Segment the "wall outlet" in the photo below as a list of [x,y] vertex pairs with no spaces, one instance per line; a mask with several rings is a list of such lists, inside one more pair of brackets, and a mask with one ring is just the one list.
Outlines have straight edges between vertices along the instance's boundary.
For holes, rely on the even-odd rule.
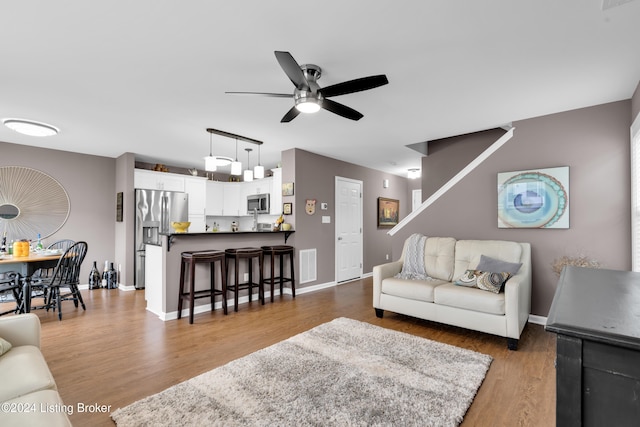
[[385,257],[386,260],[389,260],[389,254],[386,254]]
[[249,278],[249,274],[248,273],[244,273],[244,277],[243,280],[244,282],[248,282]]

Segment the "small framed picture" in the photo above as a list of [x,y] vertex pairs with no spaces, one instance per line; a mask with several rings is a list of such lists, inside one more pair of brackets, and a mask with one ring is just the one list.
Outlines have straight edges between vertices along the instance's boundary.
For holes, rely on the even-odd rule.
[[395,199],[391,199],[380,197],[378,199],[378,227],[392,227],[398,224],[399,218],[399,201]]
[[291,215],[292,213],[292,203],[283,203],[283,214],[286,215]]
[[116,196],[116,221],[118,222],[122,222],[123,220],[123,192],[118,192]]
[[294,183],[283,183],[282,186],[282,195],[285,196],[290,196],[294,195]]

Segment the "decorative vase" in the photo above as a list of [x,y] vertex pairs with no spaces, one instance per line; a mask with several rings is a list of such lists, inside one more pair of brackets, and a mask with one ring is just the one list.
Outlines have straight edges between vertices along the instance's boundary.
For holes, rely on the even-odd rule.
[[90,290],[95,289],[97,289],[101,287],[101,276],[97,268],[97,263],[95,260],[89,274],[88,284]]

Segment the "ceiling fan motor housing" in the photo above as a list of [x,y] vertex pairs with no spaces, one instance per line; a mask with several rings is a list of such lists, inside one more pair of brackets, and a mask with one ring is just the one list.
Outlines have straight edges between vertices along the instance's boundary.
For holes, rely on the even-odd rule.
[[321,69],[319,66],[312,64],[305,64],[300,66],[300,67],[309,86],[308,88],[296,88],[294,91],[294,99],[296,107],[302,112],[314,112],[320,109],[324,98],[319,91],[320,88],[317,81],[321,76]]

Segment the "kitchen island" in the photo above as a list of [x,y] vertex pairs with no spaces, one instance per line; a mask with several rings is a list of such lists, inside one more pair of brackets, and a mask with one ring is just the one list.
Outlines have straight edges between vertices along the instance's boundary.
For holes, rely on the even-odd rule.
[[[147,309],[163,320],[177,319],[178,298],[180,275],[181,253],[185,251],[214,250],[223,250],[232,248],[251,247],[259,247],[267,245],[282,245],[289,239],[294,230],[286,231],[243,231],[233,232],[229,231],[163,234],[162,245],[146,244],[145,270],[147,273],[145,279],[145,297],[147,304]],[[195,278],[196,289],[203,289],[209,287],[209,266],[197,264]],[[196,301],[195,314],[211,310],[207,298]],[[247,267],[243,264],[240,269],[241,278]],[[216,275],[217,287],[221,283],[218,271]],[[239,298],[241,303],[247,299],[246,293]],[[216,308],[220,307],[220,302],[216,300]]]

